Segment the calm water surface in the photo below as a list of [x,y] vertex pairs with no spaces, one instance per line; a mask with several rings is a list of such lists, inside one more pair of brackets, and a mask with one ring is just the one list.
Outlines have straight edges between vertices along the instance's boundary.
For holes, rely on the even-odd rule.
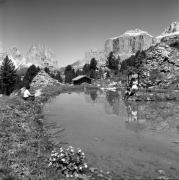
[[159,176],[158,171],[160,169],[164,170],[167,176],[175,178],[179,177],[179,103],[175,102],[150,102],[146,103],[128,102],[123,101],[120,92],[102,92],[92,90],[94,91],[76,92],[69,94],[61,94],[58,96],[45,106],[44,111],[46,118],[46,123],[50,123],[55,124],[55,127],[61,126],[65,129],[62,133],[63,135],[55,138],[55,142],[61,141],[66,142],[75,147],[81,147],[87,156],[89,164],[104,170],[110,170],[121,175],[134,175],[138,177],[150,177],[154,178]]

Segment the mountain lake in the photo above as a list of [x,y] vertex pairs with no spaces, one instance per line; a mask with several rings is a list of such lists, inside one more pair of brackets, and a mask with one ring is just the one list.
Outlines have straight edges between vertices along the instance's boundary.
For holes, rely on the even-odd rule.
[[[113,92],[111,91],[89,90],[85,90],[81,92],[62,93],[54,98],[44,106],[45,123],[49,125],[49,131],[55,134],[52,139],[56,144],[63,143],[76,147],[80,147],[86,155],[88,164],[93,167],[101,169],[104,171],[111,171],[123,177],[130,176],[134,176],[140,178],[156,178],[160,176],[163,176],[175,178],[179,177],[179,102],[172,101],[162,102],[125,102],[123,99],[120,91]],[[58,134],[58,128],[64,128],[64,130]]]

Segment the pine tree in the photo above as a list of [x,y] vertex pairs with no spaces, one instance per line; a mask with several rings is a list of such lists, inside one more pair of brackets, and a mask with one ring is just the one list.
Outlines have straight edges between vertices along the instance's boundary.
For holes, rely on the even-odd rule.
[[96,70],[97,68],[97,62],[95,58],[92,58],[90,62],[90,69]]
[[35,66],[36,65],[31,65],[28,69],[25,76],[24,77],[23,82],[23,86],[29,86],[33,79],[38,73],[40,70],[40,68]]
[[59,71],[52,72],[48,71],[50,72],[48,73],[51,78],[52,76],[52,78],[57,80],[62,83],[63,81],[63,80]]
[[76,72],[76,77],[80,75],[83,75],[83,70],[77,69]]
[[1,67],[0,68],[0,79],[1,89],[1,93],[6,95],[10,95],[14,89],[17,79],[17,77],[15,67],[13,63],[9,58],[10,57],[6,56],[2,63]]
[[107,58],[106,66],[110,69],[113,70],[118,70],[118,67],[119,63],[118,59],[116,59],[113,53],[114,52],[110,52],[108,57]]
[[89,76],[90,74],[90,64],[85,64],[83,67],[83,74]]
[[71,83],[73,78],[75,77],[75,70],[71,67],[73,66],[69,65],[65,68],[65,83]]

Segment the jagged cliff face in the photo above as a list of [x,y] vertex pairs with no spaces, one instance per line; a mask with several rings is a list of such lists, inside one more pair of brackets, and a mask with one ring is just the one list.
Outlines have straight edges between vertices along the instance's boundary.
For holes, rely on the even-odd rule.
[[15,67],[19,68],[23,66],[28,66],[26,63],[26,59],[25,58],[18,49],[14,47],[14,48],[9,49],[7,52],[8,57],[12,60],[15,66]]
[[105,55],[104,51],[100,50],[102,51],[96,50],[91,50],[85,53],[85,58],[84,59],[85,63],[90,63],[91,59],[94,58],[98,61],[98,66],[103,65],[105,63],[104,58],[105,60]]
[[22,54],[16,47],[8,49],[7,51],[4,51],[0,53],[0,65],[7,54],[8,56],[13,62],[16,68],[19,69],[24,67],[28,67],[33,64],[40,67],[45,68],[43,67],[48,67],[48,68],[53,70],[58,68],[58,63],[54,56],[54,55],[47,47],[39,45],[35,46],[32,46],[29,50],[26,56],[23,56]]
[[156,39],[154,37],[147,33],[147,32],[136,29],[137,30],[133,30],[127,31],[122,35],[118,37],[108,39],[105,43],[105,52],[107,56],[112,50],[116,56],[120,56],[122,60],[129,57],[134,54],[139,50],[145,50],[147,49],[156,43]]
[[33,45],[29,50],[26,57],[26,62],[30,64],[35,64],[37,66],[43,67],[47,67],[53,69],[58,67],[58,63],[55,59],[54,55],[50,49],[44,46],[38,45]]
[[179,22],[175,22],[171,23],[171,25],[165,29],[165,30],[162,34],[163,36],[174,33],[179,32]]
[[97,65],[98,67],[103,66],[104,66],[106,62],[106,58],[104,50],[98,50],[92,49],[94,50],[87,51],[85,54],[84,59],[80,61],[80,60],[75,62],[72,64],[70,65],[75,69],[82,69],[85,64],[90,64],[91,59],[94,58],[96,59],[98,63]]
[[8,58],[11,59],[17,69],[21,67],[26,67],[27,65],[25,57],[24,57],[18,49],[14,47],[15,48],[11,48],[6,51],[4,51],[1,53],[0,60],[0,65],[5,57],[6,56],[10,57]]
[[173,22],[170,26],[166,28],[164,32],[159,36],[157,38],[158,41],[161,42],[165,42],[166,44],[170,45],[176,42],[177,40],[179,43],[179,22]]

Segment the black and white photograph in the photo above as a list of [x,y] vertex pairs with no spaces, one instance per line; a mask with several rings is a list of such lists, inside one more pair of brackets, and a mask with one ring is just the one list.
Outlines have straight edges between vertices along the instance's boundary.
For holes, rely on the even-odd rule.
[[0,0],[0,180],[179,180],[179,175],[179,0]]

